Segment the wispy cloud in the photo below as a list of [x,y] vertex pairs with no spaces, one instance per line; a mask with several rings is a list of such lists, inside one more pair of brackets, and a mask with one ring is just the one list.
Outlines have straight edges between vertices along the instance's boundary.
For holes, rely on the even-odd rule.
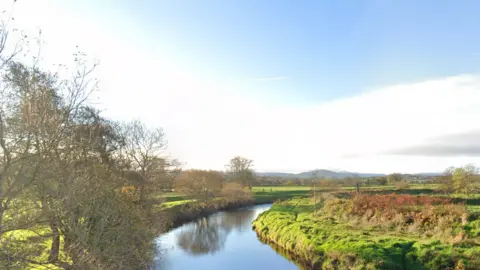
[[388,152],[388,154],[401,155],[428,156],[438,157],[441,156],[467,156],[480,157],[480,141],[477,139],[480,138],[480,129],[466,132],[442,136],[432,139],[421,144],[393,150]]
[[390,154],[401,155],[422,156],[439,157],[444,156],[448,157],[455,156],[480,156],[480,147],[477,145],[470,146],[466,145],[451,145],[436,143],[434,144],[426,145],[422,145],[405,148],[394,151]]
[[285,80],[289,78],[284,76],[279,76],[277,77],[266,77],[254,78],[255,81],[270,81]]

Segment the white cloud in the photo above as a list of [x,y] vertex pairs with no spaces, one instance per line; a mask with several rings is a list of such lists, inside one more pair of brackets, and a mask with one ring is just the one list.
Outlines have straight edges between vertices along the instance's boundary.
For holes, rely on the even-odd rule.
[[[142,119],[149,119],[149,115],[155,115],[159,124],[165,125],[173,150],[192,167],[207,167],[221,169],[230,156],[239,154],[254,158],[259,170],[280,170],[297,171],[329,166],[358,171],[437,171],[447,166],[475,161],[470,159],[445,157],[437,158],[384,156],[377,153],[421,143],[431,138],[470,130],[479,126],[478,117],[480,113],[480,77],[475,75],[465,75],[406,85],[401,85],[380,89],[357,96],[325,103],[310,107],[271,106],[267,101],[254,101],[246,97],[229,98],[227,85],[196,83],[190,87],[181,85],[177,80],[168,87],[178,94],[185,93],[185,100],[169,97],[169,108],[158,108],[155,104],[139,100],[144,106],[135,109]],[[359,154],[357,158],[344,159],[342,155]],[[159,99],[166,94],[157,93]]]
[[[106,115],[118,119],[139,118],[149,124],[164,127],[170,146],[170,152],[191,167],[219,169],[234,155],[243,155],[254,159],[258,170],[297,171],[331,167],[362,172],[383,172],[402,171],[406,172],[437,171],[449,166],[478,161],[474,158],[462,157],[420,157],[383,155],[377,154],[420,144],[430,138],[464,132],[480,127],[480,76],[473,74],[434,79],[412,84],[401,84],[365,92],[356,96],[322,103],[315,106],[275,105],[268,100],[242,94],[245,86],[206,74],[192,63],[181,62],[181,53],[148,36],[135,27],[136,21],[126,16],[119,17],[114,14],[95,14],[95,8],[78,9],[74,12],[51,8],[43,2],[32,6],[37,1],[19,1],[16,18],[20,26],[35,29],[36,22],[40,22],[47,44],[46,58],[55,63],[69,55],[77,43],[102,61],[97,74],[101,81],[100,104]],[[286,77],[256,78],[263,81],[287,79]]]
[[271,81],[284,80],[288,79],[288,77],[280,76],[276,77],[266,77],[254,78],[255,81]]

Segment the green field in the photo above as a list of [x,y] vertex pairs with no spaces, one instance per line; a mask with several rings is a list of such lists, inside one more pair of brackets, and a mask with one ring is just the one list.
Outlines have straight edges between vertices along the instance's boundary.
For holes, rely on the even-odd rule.
[[307,186],[273,186],[269,187],[253,187],[252,190],[254,198],[256,203],[270,203],[279,200],[283,200],[295,197],[304,197],[309,196],[310,192],[310,188]]
[[[254,186],[252,189],[252,194],[257,204],[264,203],[271,203],[280,200],[284,200],[297,197],[307,197],[313,195],[313,188],[309,186]],[[163,206],[168,207],[194,201],[192,198],[176,192],[170,192],[159,195],[164,198]],[[417,194],[425,193],[426,194],[431,193],[437,186],[433,184],[414,184],[409,186],[407,192]],[[396,190],[395,186],[367,186],[365,187],[361,187],[361,192],[374,191],[393,192]],[[351,186],[347,187],[316,187],[316,191],[321,192],[332,191],[336,192],[343,191],[350,191],[355,190],[355,187]]]
[[[263,203],[271,203],[277,200],[283,200],[295,197],[304,197],[309,196],[310,192],[310,188],[307,186],[268,186],[263,187],[257,186],[252,188],[252,195],[255,200],[256,204]],[[194,201],[196,201],[190,197],[180,193],[174,192],[169,192],[160,195],[163,199],[162,207],[168,208],[179,205]]]

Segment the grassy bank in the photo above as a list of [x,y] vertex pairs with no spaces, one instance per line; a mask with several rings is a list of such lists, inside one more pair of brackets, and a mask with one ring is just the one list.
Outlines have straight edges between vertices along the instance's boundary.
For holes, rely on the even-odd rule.
[[388,195],[365,195],[361,198],[348,198],[347,194],[338,194],[342,199],[332,195],[318,197],[316,211],[311,198],[299,198],[277,203],[268,211],[260,215],[253,225],[260,238],[273,245],[298,263],[301,268],[309,269],[480,269],[480,221],[477,214],[469,212],[465,205],[443,200],[436,196]]

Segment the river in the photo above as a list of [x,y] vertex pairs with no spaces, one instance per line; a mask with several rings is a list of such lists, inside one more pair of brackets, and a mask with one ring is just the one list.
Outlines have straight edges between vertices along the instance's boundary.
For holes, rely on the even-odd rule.
[[268,245],[261,242],[252,228],[252,221],[261,213],[269,209],[272,205],[259,205],[240,209],[222,212],[185,224],[162,235],[156,239],[158,245],[155,269],[170,270],[203,269],[213,270],[228,269],[232,270],[255,269],[279,269],[283,270],[298,269],[295,264],[276,252]]

